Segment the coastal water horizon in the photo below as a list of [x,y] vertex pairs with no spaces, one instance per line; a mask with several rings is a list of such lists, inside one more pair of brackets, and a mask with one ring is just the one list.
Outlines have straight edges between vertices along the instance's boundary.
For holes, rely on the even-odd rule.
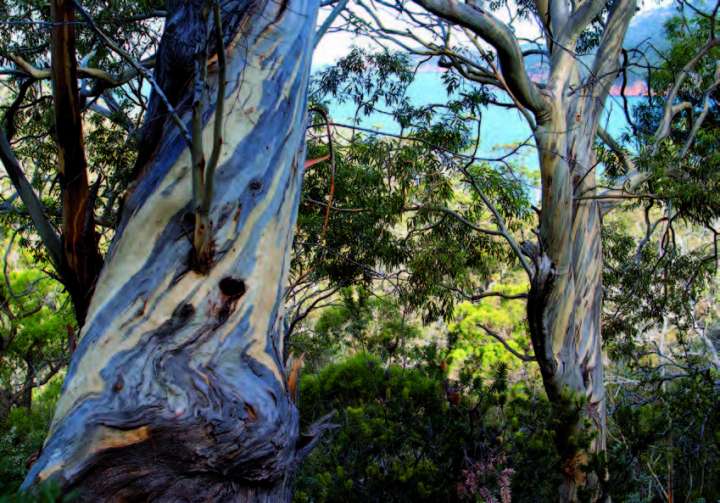
[[[520,143],[532,138],[532,131],[522,114],[517,110],[490,104],[481,109],[480,144],[476,155],[481,158],[495,158]],[[350,127],[357,126],[366,130],[364,134],[386,134],[395,135],[400,132],[400,126],[390,114],[375,112],[369,115],[362,115],[355,117],[356,105],[351,101],[341,102],[336,99],[329,102],[329,114],[334,123]],[[447,101],[447,95],[441,72],[419,72],[407,91],[408,101],[414,106],[420,106]],[[623,98],[614,94],[607,98],[604,115],[601,123],[604,129],[617,138],[630,130],[623,108]],[[533,148],[526,148],[519,158],[527,167],[533,169],[537,168],[538,162]],[[628,104],[631,110],[645,98],[642,96],[627,96]]]

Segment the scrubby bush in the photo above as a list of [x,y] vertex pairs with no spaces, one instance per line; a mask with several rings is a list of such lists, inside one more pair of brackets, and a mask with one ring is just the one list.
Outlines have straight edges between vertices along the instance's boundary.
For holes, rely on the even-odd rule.
[[297,480],[295,502],[364,501],[510,501],[510,494],[515,501],[549,501],[554,494],[557,459],[553,451],[553,441],[547,421],[549,409],[546,401],[535,394],[511,392],[507,385],[505,367],[498,368],[491,382],[466,374],[458,381],[449,381],[441,364],[431,360],[404,368],[396,364],[384,364],[379,358],[366,354],[358,354],[336,364],[329,365],[317,374],[305,376],[302,381],[301,416],[306,424],[335,409],[337,428],[325,438],[303,465]]

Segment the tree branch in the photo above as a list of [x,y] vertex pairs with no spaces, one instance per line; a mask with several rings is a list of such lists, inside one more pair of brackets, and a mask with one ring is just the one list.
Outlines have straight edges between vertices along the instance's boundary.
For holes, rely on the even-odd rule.
[[53,104],[55,120],[55,137],[58,150],[58,171],[62,197],[62,242],[63,252],[60,273],[63,283],[72,297],[78,324],[83,324],[94,285],[103,263],[99,250],[93,215],[94,199],[90,191],[83,137],[83,122],[77,81],[76,38],[72,24],[62,25],[75,21],[71,0],[51,0],[51,7],[54,23],[51,40]]
[[627,152],[623,150],[622,146],[602,127],[598,127],[597,133],[599,137],[620,160],[625,168],[627,173],[629,173],[635,170],[635,165],[633,160],[629,157]]
[[509,27],[481,8],[458,2],[454,0],[414,0],[421,6],[444,19],[469,29],[495,48],[499,57],[502,74],[509,88],[522,105],[534,113],[538,122],[543,122],[548,112],[548,105],[535,84],[529,77],[525,67],[523,55],[516,37]]
[[598,102],[604,103],[612,84],[621,68],[619,58],[628,28],[636,7],[636,0],[617,0],[613,5],[596,55],[594,59],[590,78],[597,79],[599,85],[593,94],[600,98]]
[[34,190],[25,176],[19,163],[12,150],[4,131],[0,128],[0,158],[14,187],[27,209],[31,219],[47,251],[53,266],[57,271],[61,271],[62,255],[62,247],[60,238],[55,230],[48,221],[43,212],[42,206]]
[[333,7],[332,11],[330,12],[315,33],[314,46],[316,48],[322,38],[326,33],[332,24],[339,15],[346,7],[349,0],[339,0]]
[[714,76],[715,80],[705,91],[703,97],[703,107],[701,112],[697,118],[693,122],[691,130],[685,142],[679,156],[684,157],[687,153],[692,145],[696,136],[710,111],[710,101],[714,92],[720,85],[720,62],[717,62]]
[[[101,69],[81,66],[77,67],[77,74],[82,77],[97,80],[103,82],[103,90],[112,87],[118,87],[126,83],[138,75],[138,71],[134,69],[115,76]],[[51,68],[37,68],[19,55],[10,55],[9,57],[23,73],[35,80],[48,80],[52,78],[52,72]],[[150,59],[148,63],[152,64],[154,60]]]
[[107,47],[124,59],[140,74],[150,83],[154,90],[166,106],[171,119],[179,129],[183,138],[188,146],[192,146],[192,141],[188,130],[184,123],[151,73],[118,45],[106,34],[99,28],[90,15],[76,0],[72,0],[75,7],[90,26]]
[[423,211],[444,213],[452,217],[474,231],[484,234],[504,237],[504,235],[501,231],[480,227],[474,224],[455,211],[445,207],[437,206],[416,205],[402,208],[404,212],[414,211],[418,212]]
[[667,97],[662,119],[655,133],[655,146],[653,150],[656,150],[657,146],[663,139],[669,135],[672,120],[676,114],[692,105],[686,102],[676,104],[675,100],[682,84],[690,73],[709,51],[720,44],[720,38],[710,38],[685,65],[676,78],[673,86]]
[[498,211],[476,182],[474,178],[467,170],[467,168],[463,168],[463,172],[474,189],[485,205],[492,213],[502,236],[504,237],[510,246],[529,278],[533,278],[533,271],[530,265],[517,242],[509,232],[507,228],[504,220]]
[[506,339],[502,336],[487,326],[483,324],[478,322],[477,325],[490,336],[498,341],[512,354],[516,357],[525,362],[535,362],[535,356],[533,355],[523,354],[512,348]]

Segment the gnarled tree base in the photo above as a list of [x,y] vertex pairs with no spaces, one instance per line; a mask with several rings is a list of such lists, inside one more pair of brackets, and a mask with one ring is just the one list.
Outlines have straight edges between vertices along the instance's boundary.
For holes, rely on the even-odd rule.
[[[167,114],[148,117],[162,125],[157,141],[124,208],[123,217],[94,292],[78,348],[73,355],[45,448],[25,479],[24,489],[50,479],[61,484],[63,491],[77,490],[85,501],[288,501],[293,470],[312,444],[312,440],[298,435],[298,416],[284,366],[281,334],[284,292],[302,179],[307,89],[318,0],[265,1],[220,0],[227,59],[226,112],[221,113],[223,148],[218,160],[209,218],[213,223],[214,261],[201,275],[191,269],[192,225],[187,225],[193,202],[190,149]],[[167,21],[155,74],[167,76],[183,57],[194,54],[199,10],[206,7],[206,0],[180,2]],[[214,113],[224,108],[206,102],[203,117],[204,145],[212,145]],[[179,87],[173,105],[182,120],[189,121],[189,89]],[[218,88],[218,73],[212,55],[208,63],[208,86]],[[172,79],[164,78],[162,84],[170,87]]]

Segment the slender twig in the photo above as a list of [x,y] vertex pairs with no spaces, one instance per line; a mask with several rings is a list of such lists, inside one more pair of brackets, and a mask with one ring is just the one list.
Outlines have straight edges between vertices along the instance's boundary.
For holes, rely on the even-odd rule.
[[210,158],[206,167],[205,180],[205,189],[203,203],[203,210],[209,211],[210,202],[212,197],[214,173],[217,167],[223,142],[223,128],[226,82],[226,58],[221,15],[220,2],[216,0],[213,5],[213,12],[214,24],[216,32],[216,49],[218,60],[218,84],[214,125],[214,130],[213,147],[211,153]]
[[334,147],[330,122],[329,118],[325,110],[314,106],[311,111],[320,114],[325,122],[328,144],[330,165],[331,169],[330,178],[330,186],[328,200],[322,229],[321,240],[325,238],[329,223],[330,211],[332,207],[334,198],[336,165]]
[[502,232],[497,230],[480,227],[474,224],[455,211],[445,207],[425,205],[416,205],[403,208],[403,211],[407,212],[412,211],[418,211],[437,212],[444,213],[452,217],[474,231],[484,234],[496,236],[504,236]]
[[512,347],[505,338],[493,330],[489,327],[483,324],[478,322],[477,325],[490,336],[498,341],[512,354],[516,357],[525,362],[532,362],[536,361],[535,356],[527,354],[523,354],[519,352]]
[[477,182],[470,172],[465,168],[463,171],[474,190],[481,199],[485,205],[491,212],[500,231],[500,235],[503,236],[510,246],[529,278],[533,277],[534,273],[528,261],[517,242],[509,232],[507,228],[504,220],[497,209],[492,203],[484,192],[479,186]]

